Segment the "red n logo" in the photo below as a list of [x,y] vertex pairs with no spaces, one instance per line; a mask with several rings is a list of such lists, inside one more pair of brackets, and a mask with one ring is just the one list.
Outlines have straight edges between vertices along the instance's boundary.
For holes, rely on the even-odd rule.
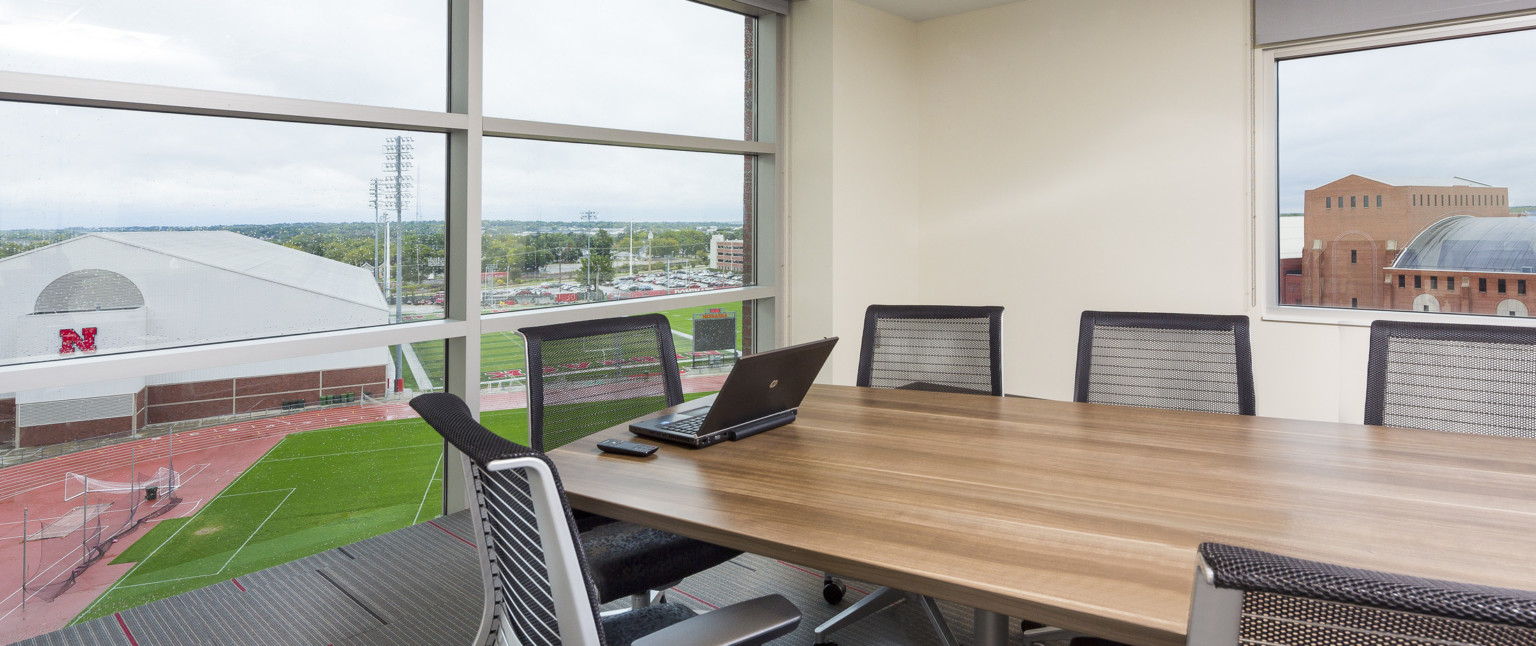
[[98,328],[92,327],[85,327],[78,333],[72,329],[62,329],[58,331],[61,340],[60,355],[66,355],[78,351],[84,353],[94,353],[96,349],[95,340]]

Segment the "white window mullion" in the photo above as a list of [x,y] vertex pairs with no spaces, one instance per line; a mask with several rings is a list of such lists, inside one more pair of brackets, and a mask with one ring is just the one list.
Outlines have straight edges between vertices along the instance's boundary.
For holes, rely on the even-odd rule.
[[163,113],[261,119],[265,120],[436,132],[444,132],[467,127],[468,117],[462,114],[361,105],[311,100],[76,78],[16,72],[0,71],[0,100],[89,107],[146,110]]

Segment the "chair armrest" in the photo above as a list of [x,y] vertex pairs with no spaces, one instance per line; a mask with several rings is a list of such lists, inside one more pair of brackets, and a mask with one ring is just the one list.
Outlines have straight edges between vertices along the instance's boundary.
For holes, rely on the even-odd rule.
[[799,610],[783,596],[775,594],[735,604],[699,615],[633,641],[631,646],[758,646],[794,631],[801,619]]

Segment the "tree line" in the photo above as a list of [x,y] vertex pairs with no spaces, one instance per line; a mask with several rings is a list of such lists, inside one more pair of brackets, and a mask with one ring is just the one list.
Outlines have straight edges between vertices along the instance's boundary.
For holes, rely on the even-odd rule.
[[[617,254],[631,250],[629,223],[596,223],[598,229],[589,235],[570,222],[534,223],[511,221],[488,221],[482,229],[482,261],[487,271],[506,272],[510,281],[557,264],[578,264],[580,279],[584,282],[590,274],[593,283],[611,281]],[[376,231],[373,222],[291,223],[197,227],[127,227],[104,229],[0,230],[0,259],[92,232],[226,230],[358,267],[394,267],[395,249],[385,241],[382,226]],[[636,256],[694,264],[707,262],[710,233],[696,229],[697,223],[647,223],[634,229],[633,248]],[[438,222],[403,222],[400,231],[403,279],[409,283],[420,283],[442,275],[446,253],[445,224]],[[720,227],[716,232],[730,239],[741,239],[741,228]],[[615,236],[607,230],[621,227],[627,230]],[[591,260],[585,257],[590,244]]]

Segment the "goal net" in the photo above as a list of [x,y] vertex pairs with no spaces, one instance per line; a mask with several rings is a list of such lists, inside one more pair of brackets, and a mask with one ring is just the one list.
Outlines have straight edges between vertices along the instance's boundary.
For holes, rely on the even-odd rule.
[[69,501],[84,495],[94,493],[127,493],[145,490],[148,487],[155,487],[164,495],[180,487],[181,474],[161,466],[154,477],[131,482],[119,482],[93,478],[86,475],[69,472],[64,476],[65,495],[64,500]]

